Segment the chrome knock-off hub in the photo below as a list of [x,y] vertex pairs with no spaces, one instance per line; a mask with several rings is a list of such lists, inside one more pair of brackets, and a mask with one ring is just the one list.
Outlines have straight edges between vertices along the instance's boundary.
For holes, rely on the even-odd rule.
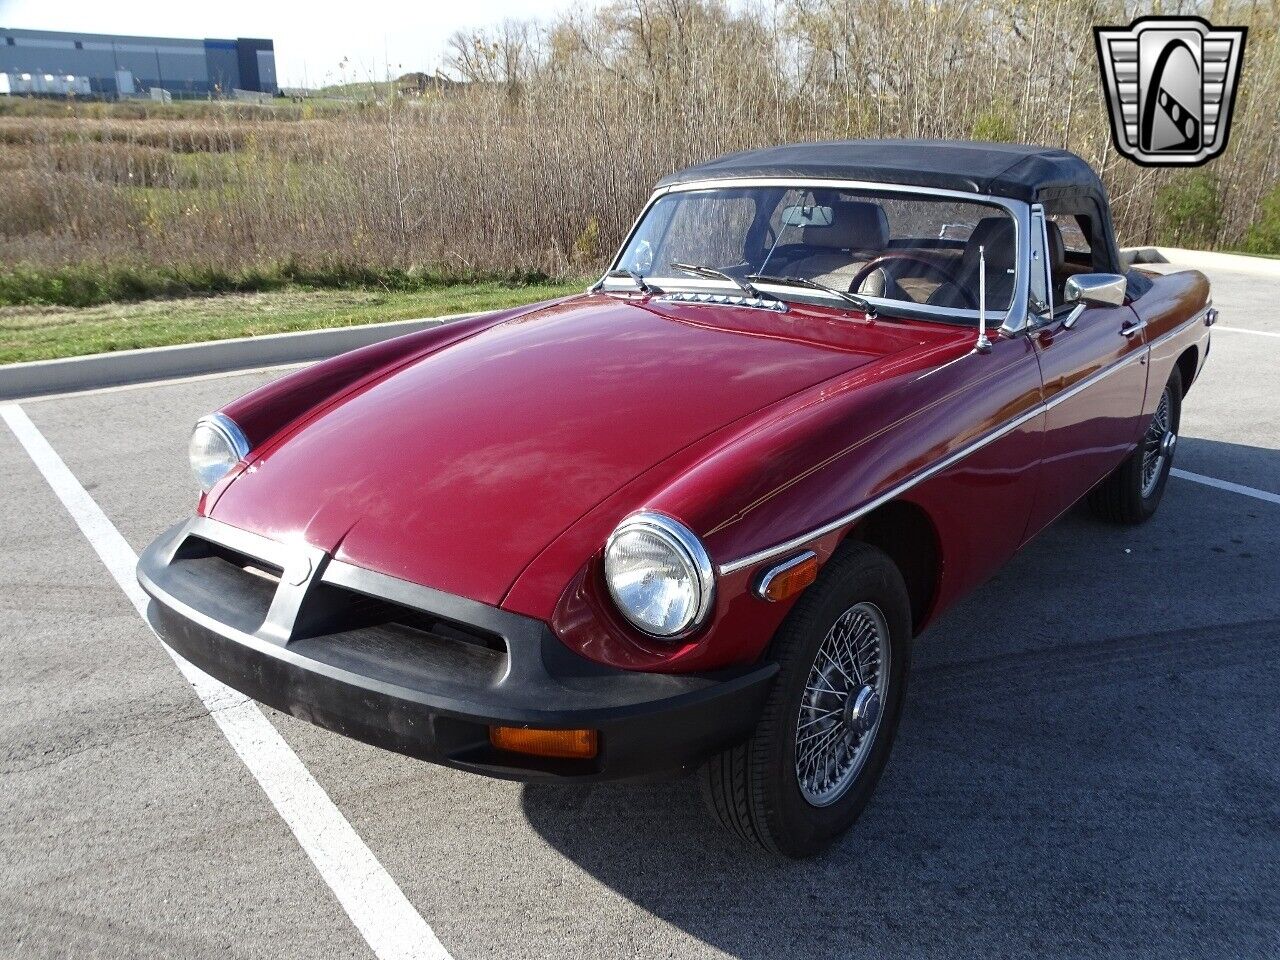
[[855,695],[846,701],[845,710],[845,723],[851,730],[862,733],[872,728],[878,719],[881,711],[881,699],[875,688],[870,685],[864,685]]

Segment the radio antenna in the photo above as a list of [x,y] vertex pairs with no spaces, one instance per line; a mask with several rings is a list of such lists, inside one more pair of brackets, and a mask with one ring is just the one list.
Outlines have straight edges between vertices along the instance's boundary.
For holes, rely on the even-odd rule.
[[990,352],[992,346],[986,332],[986,283],[985,246],[979,246],[979,333],[976,345],[977,352],[985,353]]

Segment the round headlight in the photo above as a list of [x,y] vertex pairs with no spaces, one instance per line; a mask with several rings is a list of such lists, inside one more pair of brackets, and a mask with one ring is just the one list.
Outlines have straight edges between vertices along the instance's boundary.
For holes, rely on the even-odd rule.
[[189,443],[189,454],[192,471],[201,487],[207,494],[236,463],[248,456],[249,444],[242,431],[229,417],[219,413],[202,418],[195,426]]
[[711,607],[714,589],[714,574],[709,556],[695,535],[680,523],[661,514],[641,513],[625,519],[609,538],[606,546],[604,567],[608,589],[620,612],[639,630],[656,637],[673,638],[683,635],[700,624]]

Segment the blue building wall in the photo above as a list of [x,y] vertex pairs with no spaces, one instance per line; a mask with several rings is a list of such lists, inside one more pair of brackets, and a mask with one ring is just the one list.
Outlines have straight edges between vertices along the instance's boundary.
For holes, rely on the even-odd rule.
[[221,91],[228,92],[234,89],[259,89],[253,86],[246,86],[242,79],[239,67],[238,45],[235,41],[207,39],[204,44],[209,83]]
[[25,75],[88,77],[93,93],[107,97],[145,94],[153,87],[163,88],[176,96],[205,96],[225,94],[236,88],[275,94],[276,86],[273,41],[264,39],[200,39],[156,38],[11,29],[0,27],[0,72],[19,78]]

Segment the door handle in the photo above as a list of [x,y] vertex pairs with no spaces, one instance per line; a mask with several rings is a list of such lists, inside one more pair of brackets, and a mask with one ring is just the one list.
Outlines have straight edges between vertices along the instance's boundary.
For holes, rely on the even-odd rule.
[[1141,331],[1147,326],[1147,322],[1144,320],[1137,323],[1122,325],[1120,332],[1124,337],[1129,338]]

